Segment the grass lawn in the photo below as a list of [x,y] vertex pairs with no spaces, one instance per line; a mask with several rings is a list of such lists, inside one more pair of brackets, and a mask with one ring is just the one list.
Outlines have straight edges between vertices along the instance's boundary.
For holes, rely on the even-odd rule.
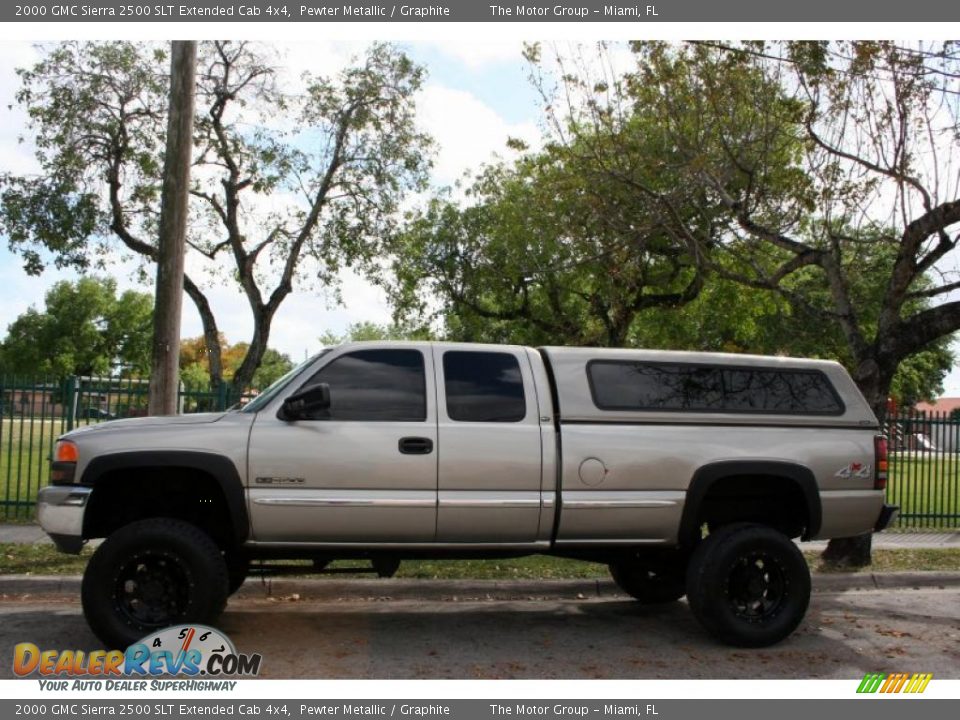
[[0,517],[4,520],[27,519],[33,517],[35,512],[33,505],[38,489],[48,483],[49,457],[55,440],[62,432],[60,419],[44,420],[17,417],[12,419],[8,417],[0,420]]
[[[928,457],[896,453],[891,456],[887,494],[888,502],[901,506],[901,517],[897,526],[904,527],[937,528],[960,527],[960,454],[945,454],[938,457],[932,455]],[[953,515],[952,520],[942,516]]]
[[[396,578],[455,579],[607,579],[609,575],[605,565],[545,556],[531,556],[522,558],[505,560],[412,560],[402,562]],[[86,547],[79,557],[60,553],[50,544],[23,545],[19,544],[0,544],[0,575],[18,574],[23,575],[81,575],[92,550]],[[960,571],[960,550],[919,549],[915,550],[874,550],[874,564],[862,572],[927,571]],[[837,572],[833,569],[820,567],[818,553],[807,552],[806,556],[813,572]],[[331,568],[365,566],[363,561],[352,562],[338,561]],[[325,577],[374,577],[367,573],[358,575],[346,574],[328,575]]]

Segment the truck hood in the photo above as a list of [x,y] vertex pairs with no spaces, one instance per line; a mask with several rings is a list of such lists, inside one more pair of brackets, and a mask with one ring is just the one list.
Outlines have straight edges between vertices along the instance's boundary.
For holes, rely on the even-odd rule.
[[162,426],[201,424],[207,424],[216,422],[224,417],[227,413],[221,412],[214,413],[202,413],[172,416],[161,416],[121,419],[106,421],[77,428],[64,435],[65,437],[92,432],[99,432],[111,430],[137,430],[143,428]]

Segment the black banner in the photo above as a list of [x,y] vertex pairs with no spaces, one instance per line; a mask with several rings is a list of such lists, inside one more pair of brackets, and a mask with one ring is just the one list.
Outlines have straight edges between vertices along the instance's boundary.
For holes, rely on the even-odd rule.
[[291,2],[284,0],[190,0],[184,3],[146,2],[139,0],[96,0],[89,2],[34,0],[24,3],[4,4],[0,9],[0,21],[11,22],[404,22],[552,22],[575,23],[744,22],[946,22],[960,20],[960,3],[945,3],[940,0],[915,0],[909,4],[887,0],[875,0],[868,4],[827,0],[807,0],[803,3],[773,2],[766,0],[649,0],[643,3],[602,0],[535,1],[517,3],[476,0],[409,3],[314,0]]

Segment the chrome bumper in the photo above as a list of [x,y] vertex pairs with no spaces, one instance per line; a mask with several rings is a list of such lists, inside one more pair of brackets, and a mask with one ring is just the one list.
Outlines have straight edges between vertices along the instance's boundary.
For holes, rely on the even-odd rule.
[[84,514],[92,488],[72,485],[63,486],[46,486],[39,491],[37,503],[37,513],[41,527],[51,538],[61,551],[73,554],[79,553],[84,543],[82,535]]

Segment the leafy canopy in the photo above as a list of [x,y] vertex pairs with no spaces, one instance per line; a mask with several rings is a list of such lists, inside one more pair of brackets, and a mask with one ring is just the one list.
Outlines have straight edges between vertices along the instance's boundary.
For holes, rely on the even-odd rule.
[[64,281],[56,283],[45,296],[45,308],[41,311],[31,307],[10,325],[2,345],[3,371],[21,374],[66,375],[105,375],[113,373],[136,375],[148,372],[150,364],[150,346],[153,300],[151,295],[130,290],[117,294],[115,279],[84,277],[75,282]]

